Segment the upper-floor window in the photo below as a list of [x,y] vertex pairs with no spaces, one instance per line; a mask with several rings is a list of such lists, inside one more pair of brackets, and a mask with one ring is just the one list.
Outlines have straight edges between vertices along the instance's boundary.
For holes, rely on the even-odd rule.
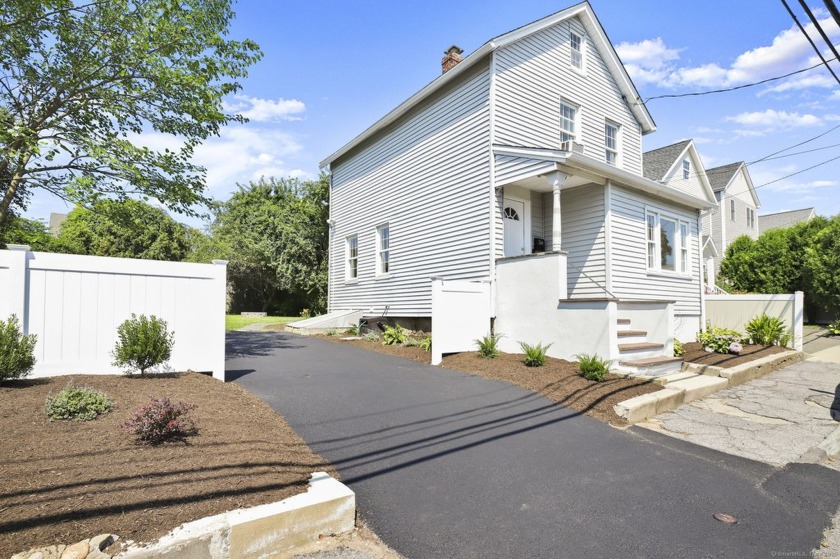
[[617,165],[618,161],[619,147],[619,125],[608,121],[605,124],[605,134],[604,138],[605,148],[605,160],[608,164]]
[[647,264],[648,270],[676,273],[686,275],[690,273],[690,227],[688,222],[653,211],[648,211],[646,215]]
[[358,278],[358,235],[353,235],[346,238],[346,279],[350,280]]
[[573,67],[583,71],[583,40],[581,36],[574,32],[570,32],[570,49],[571,55],[570,62]]
[[560,128],[561,132],[560,137],[561,142],[573,141],[577,141],[577,117],[578,111],[577,107],[565,103],[561,103],[560,110]]
[[750,229],[755,228],[755,211],[753,208],[747,207],[746,210],[747,225]]
[[377,244],[377,274],[380,275],[388,274],[390,271],[390,239],[389,224],[383,224],[376,228]]
[[684,159],[682,163],[683,180],[684,179],[688,179],[690,175],[690,162],[688,159]]
[[730,218],[732,222],[736,221],[736,203],[734,199],[730,199]]

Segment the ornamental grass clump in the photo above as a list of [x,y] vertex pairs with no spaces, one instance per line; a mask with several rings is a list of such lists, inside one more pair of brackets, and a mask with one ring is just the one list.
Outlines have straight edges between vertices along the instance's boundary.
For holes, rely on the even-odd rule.
[[502,337],[502,333],[494,333],[492,334],[488,334],[474,341],[478,349],[479,356],[489,359],[499,356],[498,343]]
[[0,320],[0,382],[9,379],[15,379],[27,376],[33,368],[36,361],[34,353],[37,338],[35,334],[23,335],[17,316],[12,314],[7,320]]
[[551,343],[544,345],[541,343],[532,346],[524,342],[520,342],[520,346],[525,356],[524,362],[527,367],[539,367],[544,365],[546,361],[546,352],[551,347]]
[[66,420],[87,421],[92,420],[103,414],[108,412],[113,408],[113,404],[104,392],[93,388],[75,385],[71,382],[54,397],[49,396],[46,400],[45,411],[50,418],[56,420]]
[[113,365],[120,367],[126,367],[129,374],[134,370],[139,370],[141,375],[145,374],[148,369],[165,363],[170,358],[174,342],[174,333],[167,332],[167,322],[152,315],[148,317],[144,315],[137,316],[133,313],[130,319],[122,323],[117,330],[118,337],[113,354],[114,359]]
[[135,436],[138,443],[154,445],[169,441],[183,441],[188,436],[195,435],[197,431],[195,424],[188,414],[197,406],[183,402],[173,402],[168,398],[158,398],[152,397],[148,403],[136,409],[127,422],[122,425],[124,429]]
[[606,375],[611,365],[611,361],[600,358],[596,353],[592,355],[584,353],[583,354],[574,355],[578,362],[578,366],[581,376],[588,380],[598,382],[602,382],[606,379]]

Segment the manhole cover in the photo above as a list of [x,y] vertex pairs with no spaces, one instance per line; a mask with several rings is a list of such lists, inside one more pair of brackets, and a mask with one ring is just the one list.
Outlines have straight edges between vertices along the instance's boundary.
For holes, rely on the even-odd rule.
[[724,513],[717,513],[712,516],[719,521],[725,523],[733,524],[738,522],[736,518],[730,514]]

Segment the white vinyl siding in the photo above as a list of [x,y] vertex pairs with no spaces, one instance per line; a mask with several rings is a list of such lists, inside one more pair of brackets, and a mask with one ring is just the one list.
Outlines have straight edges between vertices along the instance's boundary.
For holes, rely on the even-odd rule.
[[703,168],[699,163],[699,159],[695,157],[694,151],[689,148],[689,150],[686,155],[680,162],[673,166],[673,169],[661,180],[667,185],[680,191],[701,199],[707,199],[707,193],[697,169]]
[[[471,280],[486,279],[490,272],[490,224],[488,208],[491,194],[489,179],[489,68],[486,63],[459,77],[458,83],[435,94],[374,137],[332,163],[331,217],[335,221],[330,267],[330,310],[357,309],[375,313],[387,312],[391,316],[431,316],[431,277]],[[347,284],[343,281],[342,244],[345,237],[355,233],[359,236],[358,282]],[[387,222],[389,226],[389,279],[382,281],[376,278],[376,227]]]
[[[568,298],[606,297],[606,257],[604,187],[595,185],[588,185],[561,191],[561,249],[567,252],[567,264]],[[545,227],[551,232],[551,196],[545,196],[548,201],[546,209],[547,218]]]
[[[599,160],[603,159],[604,119],[609,119],[620,125],[622,130],[622,153],[620,168],[641,175],[641,133],[637,122],[623,99],[622,94],[592,41],[585,40],[586,32],[580,20],[574,19],[543,30],[497,50],[494,55],[496,72],[494,116],[494,142],[499,145],[538,147],[559,149],[561,120],[560,106],[562,102],[584,104],[583,109],[578,116],[577,141],[584,145],[584,154]],[[585,74],[570,67],[570,28],[582,37],[586,70]]]
[[[674,206],[662,201],[622,187],[613,186],[611,200],[611,290],[619,299],[663,299],[676,301],[675,310],[676,315],[700,316],[700,268],[696,256],[698,248],[698,222],[696,210]],[[648,269],[649,258],[646,226],[649,213],[645,210],[659,212],[683,222],[688,226],[688,265],[690,273],[686,275],[650,273]]]
[[357,279],[358,275],[358,235],[353,235],[346,238],[346,262],[345,279],[349,281]]

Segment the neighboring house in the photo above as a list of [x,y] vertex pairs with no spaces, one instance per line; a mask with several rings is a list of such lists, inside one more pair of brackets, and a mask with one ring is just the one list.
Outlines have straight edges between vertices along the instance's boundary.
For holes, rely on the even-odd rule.
[[[702,324],[700,214],[717,204],[706,179],[685,180],[683,163],[662,173],[663,181],[649,179],[643,171],[642,136],[655,131],[655,124],[587,1],[495,38],[462,60],[458,48],[449,49],[443,62],[444,73],[321,163],[331,175],[329,298],[331,316],[385,316],[427,326],[434,312],[431,278],[491,282],[491,316],[505,352],[520,352],[518,341],[552,343],[549,355],[567,358],[584,351],[632,364],[641,358],[670,357],[674,337],[691,340]],[[688,175],[703,177],[702,165],[689,142]],[[491,330],[489,319],[475,337]]]
[[760,207],[760,203],[745,163],[738,162],[705,170],[719,206],[703,219],[703,235],[710,235],[714,246],[704,248],[704,255],[708,277],[707,282],[710,291],[718,291],[715,278],[720,269],[720,264],[729,245],[739,236],[747,235],[755,240],[759,235],[759,225],[756,212]]
[[760,234],[773,229],[790,227],[797,224],[809,221],[816,215],[814,208],[805,208],[805,209],[785,211],[771,214],[761,215],[758,218],[759,228]]

